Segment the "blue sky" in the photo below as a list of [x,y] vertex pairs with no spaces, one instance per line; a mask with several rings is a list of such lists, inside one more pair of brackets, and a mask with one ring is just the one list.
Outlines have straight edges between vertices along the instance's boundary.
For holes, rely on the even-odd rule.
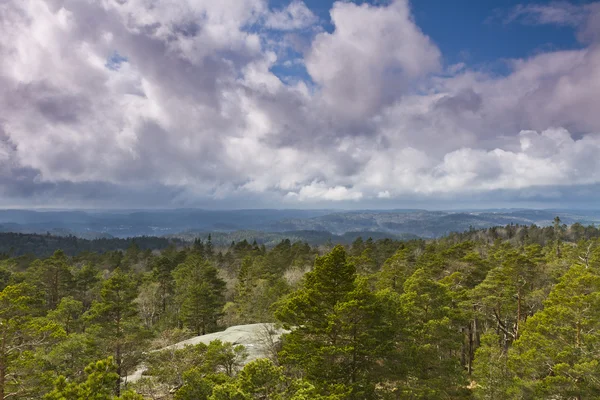
[[365,2],[309,0],[173,0],[110,2],[71,0],[10,0],[0,3],[0,13],[6,22],[0,26],[0,207],[119,208],[170,207],[241,208],[340,208],[593,207],[600,199],[600,112],[600,1],[548,1],[396,0]]
[[[461,0],[448,1],[442,0],[420,0],[411,2],[412,12],[417,25],[436,43],[443,53],[445,63],[452,64],[463,62],[475,67],[493,71],[500,74],[507,73],[504,59],[524,58],[536,53],[554,50],[581,48],[582,44],[576,39],[576,26],[568,25],[547,25],[512,23],[506,21],[515,7],[531,4],[542,5],[552,5],[558,2],[550,0],[535,2],[530,2],[519,0],[487,0],[483,1]],[[334,29],[330,17],[329,12],[335,1],[331,0],[305,0],[306,5],[321,19],[323,29],[331,33]],[[272,8],[283,8],[290,2],[286,0],[270,0]],[[357,4],[385,4],[385,1],[353,1]],[[570,1],[574,5],[592,4],[593,0]]]
[[[480,1],[458,0],[454,1],[432,0],[420,0],[412,2],[414,16],[418,26],[439,45],[448,63],[464,62],[477,65],[493,64],[502,59],[511,58],[524,58],[536,52],[558,49],[581,48],[575,36],[576,29],[572,26],[542,25],[531,25],[505,22],[514,7],[528,3],[517,0],[498,0]],[[534,3],[537,4],[553,4],[549,1]],[[581,1],[572,4],[585,3]]]

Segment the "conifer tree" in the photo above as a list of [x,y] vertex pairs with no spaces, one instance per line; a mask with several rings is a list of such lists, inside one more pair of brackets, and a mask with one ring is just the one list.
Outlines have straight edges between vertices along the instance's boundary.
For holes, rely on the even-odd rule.
[[581,265],[573,265],[552,290],[544,304],[544,308],[527,320],[521,336],[515,343],[509,354],[510,364],[514,373],[518,375],[520,384],[519,388],[521,395],[539,398],[574,398],[579,399],[598,398],[600,394],[600,329],[600,276],[593,270]]
[[[24,384],[27,379],[27,362],[37,362],[32,359],[35,350],[41,346],[46,345],[60,337],[62,332],[59,326],[39,316],[40,302],[36,295],[34,287],[24,283],[9,285],[0,292],[0,400],[19,398],[24,398],[28,393],[38,389]],[[40,369],[39,364],[32,369]]]
[[[88,313],[88,318],[96,324],[93,328],[93,332],[103,341],[106,347],[112,352],[116,366],[116,373],[120,376],[124,376],[127,369],[132,366],[143,348],[140,344],[141,322],[138,317],[137,307],[134,301],[138,294],[136,284],[129,273],[122,272],[118,267],[110,277],[104,282],[100,293],[101,299],[93,304]],[[115,395],[120,396],[120,380],[115,385]],[[132,351],[132,345],[136,346],[136,351]]]
[[176,293],[180,306],[180,318],[188,328],[199,335],[215,330],[222,313],[225,302],[224,292],[226,284],[218,275],[217,269],[208,261],[192,253],[184,263],[179,265],[174,272],[176,287]]
[[373,372],[379,367],[382,359],[390,350],[382,339],[393,335],[386,330],[389,326],[383,319],[384,314],[382,306],[368,288],[367,281],[363,279],[357,280],[356,270],[353,264],[347,262],[344,247],[336,246],[330,253],[316,259],[314,270],[308,273],[302,288],[286,297],[279,305],[275,315],[291,332],[284,336],[280,358],[285,365],[298,369],[304,373],[309,382],[313,382],[323,394],[334,394],[346,391],[348,398],[365,399],[374,398],[376,379]]
[[462,323],[458,309],[454,303],[447,287],[432,279],[424,269],[418,269],[404,284],[404,292],[400,298],[400,304],[406,323],[403,329],[404,339],[400,344],[407,369],[407,377],[399,388],[406,398],[421,399],[435,399],[450,398],[457,399],[466,394],[466,379],[463,367],[460,363],[461,337],[459,327]]
[[83,383],[70,382],[63,376],[59,376],[54,383],[54,389],[44,397],[44,400],[143,400],[143,397],[131,391],[126,392],[121,395],[113,396],[112,392],[116,384],[118,384],[120,377],[116,371],[117,367],[112,358],[110,358],[89,364],[85,369],[86,379]]
[[54,309],[59,303],[61,298],[67,295],[72,291],[73,285],[73,276],[65,253],[58,249],[52,256],[44,260],[36,260],[27,272],[28,276],[28,281],[32,284],[38,287],[45,297],[46,305],[46,309]]

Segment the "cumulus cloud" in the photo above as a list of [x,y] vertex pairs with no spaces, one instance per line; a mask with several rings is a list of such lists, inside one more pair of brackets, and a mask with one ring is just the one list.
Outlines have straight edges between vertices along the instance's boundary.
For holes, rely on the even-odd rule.
[[[586,45],[577,50],[550,52],[510,62],[511,71],[505,76],[490,75],[463,65],[444,67],[440,49],[415,23],[407,0],[395,0],[380,6],[337,2],[330,11],[332,31],[313,29],[304,48],[292,59],[295,65],[304,65],[308,75],[282,81],[274,72],[274,67],[289,61],[276,45],[283,40],[280,30],[300,30],[320,24],[312,11],[302,1],[294,0],[278,9],[270,9],[267,0],[126,0],[8,0],[0,3],[0,191],[5,205],[26,204],[64,206],[118,203],[125,207],[173,205],[290,206],[343,202],[352,204],[469,197],[501,192],[532,198],[543,192],[565,194],[547,187],[593,187],[600,183],[600,166],[595,155],[600,151],[600,45],[596,32],[600,7],[588,5],[577,31]],[[558,16],[542,20],[557,23]]]
[[331,19],[336,28],[333,33],[323,32],[316,37],[306,59],[306,67],[314,81],[319,84],[323,100],[329,108],[346,119],[357,120],[371,117],[383,107],[397,101],[419,78],[440,68],[440,51],[420,30],[411,19],[408,1],[397,0],[386,6],[357,5],[352,3],[335,3],[331,12]]

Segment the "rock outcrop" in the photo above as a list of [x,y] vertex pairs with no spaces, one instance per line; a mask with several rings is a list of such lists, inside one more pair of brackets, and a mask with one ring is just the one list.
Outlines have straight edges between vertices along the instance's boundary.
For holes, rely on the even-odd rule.
[[[231,343],[235,345],[242,345],[246,348],[248,355],[245,364],[259,358],[268,357],[274,346],[278,341],[284,330],[276,328],[274,324],[268,323],[260,323],[256,324],[240,325],[230,327],[223,331],[194,337],[154,351],[160,351],[176,349],[180,349],[190,345],[196,345],[201,343],[208,344],[214,340],[218,340]],[[133,383],[140,379],[146,369],[145,365],[140,365],[134,373],[124,378],[124,382]]]

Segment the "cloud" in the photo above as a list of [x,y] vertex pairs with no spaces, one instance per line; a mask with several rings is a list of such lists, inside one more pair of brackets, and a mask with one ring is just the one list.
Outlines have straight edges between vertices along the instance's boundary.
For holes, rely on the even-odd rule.
[[354,121],[371,117],[385,105],[389,105],[396,101],[420,78],[431,72],[437,71],[440,66],[440,51],[420,30],[411,19],[409,6],[407,0],[394,0],[387,6],[376,6],[337,2],[331,11],[331,18],[336,30],[332,33],[324,32],[317,35],[306,58],[306,67],[313,80],[320,86],[322,99],[329,108],[343,118]]
[[[158,206],[313,206],[332,204],[368,205],[481,199],[573,199],[573,192],[591,193],[600,182],[597,154],[600,150],[600,46],[597,4],[586,6],[586,21],[576,26],[584,44],[581,49],[549,52],[510,62],[507,76],[492,75],[463,65],[444,66],[441,51],[413,21],[408,1],[398,0],[377,6],[338,2],[331,9],[332,32],[320,30],[313,13],[299,0],[273,11],[266,0],[135,0],[123,1],[65,0],[7,0],[0,5],[0,205],[107,206],[119,204],[125,207]],[[294,39],[278,29],[311,30],[289,60],[285,50]],[[274,67],[290,62],[308,73],[283,81],[274,72]]]
[[575,4],[565,1],[554,1],[546,4],[522,4],[515,6],[510,12],[505,13],[501,10],[497,10],[497,16],[503,19],[504,23],[508,24],[515,22],[530,25],[554,25],[564,27],[571,27],[578,30],[578,39],[582,42],[592,43],[597,42],[600,37],[600,2],[593,2],[581,4]]
[[555,1],[545,4],[522,4],[515,6],[505,19],[505,23],[518,22],[534,25],[550,24],[562,26],[577,26],[584,22],[588,13],[587,7],[577,5],[564,1]]
[[361,192],[341,186],[328,187],[324,182],[312,182],[311,184],[301,187],[298,192],[288,192],[287,197],[296,198],[301,201],[306,200],[327,200],[334,201],[355,200],[359,200],[364,196]]
[[302,0],[294,0],[282,9],[270,12],[266,18],[265,25],[267,28],[286,31],[291,30],[305,29],[314,25],[318,22],[318,18],[306,5]]

